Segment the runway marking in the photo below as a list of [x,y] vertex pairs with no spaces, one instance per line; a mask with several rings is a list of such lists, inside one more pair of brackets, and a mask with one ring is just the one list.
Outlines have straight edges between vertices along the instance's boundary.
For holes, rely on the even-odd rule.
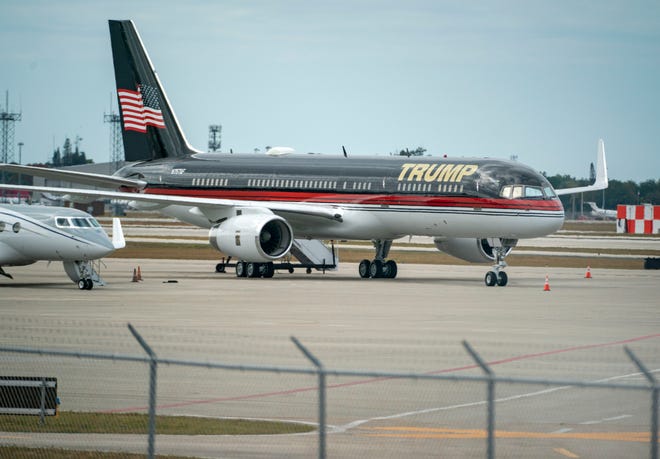
[[573,459],[581,457],[575,454],[570,451],[563,448],[554,448],[553,451],[557,452],[557,453],[562,455]]
[[598,420],[594,420],[581,422],[578,424],[583,425],[589,425],[600,424],[606,422],[624,419],[627,418],[632,417],[632,415],[625,414],[623,415],[613,417],[605,418]]
[[[489,367],[513,362],[569,352],[584,350],[630,343],[655,338],[660,338],[660,333],[656,333],[617,341],[577,346],[530,354],[526,354],[488,362]],[[217,398],[196,400],[161,405],[157,405],[157,409],[176,408],[187,406],[244,400],[309,392],[318,390],[317,386],[311,386],[288,390]],[[328,385],[326,389],[335,389],[375,383],[390,380],[394,378],[381,377],[336,384]],[[429,375],[455,372],[480,368],[477,364],[430,371],[423,373]],[[134,406],[100,411],[102,413],[113,413],[143,411],[149,406]],[[518,398],[536,395],[532,392],[531,395],[514,396]],[[549,389],[549,391],[560,390],[567,387]],[[480,404],[486,402],[474,402]],[[542,391],[538,394],[546,392]]]
[[[487,432],[482,429],[423,428],[403,426],[362,428],[359,431],[369,432],[365,436],[372,437],[402,438],[417,439],[487,439]],[[495,438],[500,439],[569,439],[603,441],[634,442],[650,442],[650,435],[649,431],[636,432],[587,432],[553,433],[495,430]]]

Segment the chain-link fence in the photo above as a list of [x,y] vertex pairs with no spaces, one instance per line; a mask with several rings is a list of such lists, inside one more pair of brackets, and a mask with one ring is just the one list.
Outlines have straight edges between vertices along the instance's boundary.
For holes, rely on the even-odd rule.
[[[505,361],[519,364],[513,370],[498,371],[505,360],[485,359],[480,350],[465,341],[442,359],[455,364],[440,370],[420,371],[418,361],[400,362],[404,371],[351,369],[351,359],[324,361],[301,339],[282,340],[264,348],[248,349],[249,339],[229,350],[216,352],[224,359],[197,360],[189,356],[214,343],[186,338],[177,343],[177,333],[148,328],[145,334],[129,325],[126,338],[117,350],[116,340],[108,338],[120,330],[99,324],[99,329],[57,348],[46,346],[52,342],[42,330],[39,346],[0,346],[2,408],[0,432],[20,432],[0,435],[0,457],[3,446],[73,450],[131,452],[192,457],[546,457],[550,454],[571,457],[658,457],[658,397],[660,387],[654,375],[657,370],[645,367],[644,360],[656,364],[657,349],[643,347],[637,352],[621,342],[621,361],[630,371],[609,371],[612,360],[579,370],[568,365],[577,377],[535,378],[535,367],[524,369],[526,357],[544,357],[536,365],[556,365],[571,358],[558,352],[532,352]],[[267,420],[313,426],[313,432],[278,435],[221,435],[165,431],[161,419],[178,416],[238,420]],[[53,396],[47,383],[56,378],[58,413],[83,413],[104,418],[104,431],[83,433],[75,426],[66,431],[48,431]],[[9,424],[18,423],[15,408],[29,404],[33,416],[23,415],[20,421],[42,426],[24,430]],[[116,415],[139,413],[140,434],[136,434],[129,418]],[[5,327],[8,332],[24,333],[29,326],[22,322],[19,327]],[[362,343],[364,348],[378,343]]]

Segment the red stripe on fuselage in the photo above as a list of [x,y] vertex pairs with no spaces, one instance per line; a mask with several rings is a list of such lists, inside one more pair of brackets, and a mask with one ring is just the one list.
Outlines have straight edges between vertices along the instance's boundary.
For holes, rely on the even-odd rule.
[[464,207],[509,210],[532,210],[554,212],[564,212],[559,199],[544,200],[499,199],[478,197],[410,195],[339,193],[334,192],[270,191],[207,189],[189,189],[157,188],[151,187],[143,191],[148,194],[155,194],[192,197],[273,202],[296,202],[343,205],[348,204],[403,206],[430,207]]

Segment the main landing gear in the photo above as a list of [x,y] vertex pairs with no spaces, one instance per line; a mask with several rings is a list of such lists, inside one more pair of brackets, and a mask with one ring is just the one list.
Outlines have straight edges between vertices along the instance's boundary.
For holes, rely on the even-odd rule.
[[491,271],[487,272],[484,279],[486,285],[490,287],[495,285],[502,286],[506,286],[508,282],[508,277],[505,271],[503,270],[507,265],[504,260],[506,248],[501,246],[499,247],[493,247],[493,254],[495,257],[495,263],[493,266]]
[[275,271],[273,262],[261,263],[238,261],[235,267],[237,277],[262,278],[272,278]]
[[395,278],[397,274],[398,270],[396,262],[393,260],[385,260],[391,247],[392,241],[390,240],[374,240],[373,243],[376,250],[376,255],[374,260],[370,261],[366,259],[362,260],[359,264],[359,274],[361,278]]

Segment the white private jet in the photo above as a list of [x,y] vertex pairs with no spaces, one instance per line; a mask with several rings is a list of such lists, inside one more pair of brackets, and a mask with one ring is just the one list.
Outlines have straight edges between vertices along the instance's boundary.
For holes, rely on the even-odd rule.
[[591,215],[596,218],[605,219],[610,219],[612,220],[617,218],[617,210],[611,210],[599,208],[595,202],[586,202],[586,204],[590,206],[591,210]]
[[94,217],[82,211],[71,208],[16,204],[0,204],[0,275],[13,278],[3,270],[3,266],[25,266],[41,260],[52,261],[62,261],[67,274],[78,286],[82,290],[90,290],[95,285],[105,285],[93,266],[92,261],[103,257],[125,246],[125,240],[119,219],[113,218],[113,234],[111,240]]

